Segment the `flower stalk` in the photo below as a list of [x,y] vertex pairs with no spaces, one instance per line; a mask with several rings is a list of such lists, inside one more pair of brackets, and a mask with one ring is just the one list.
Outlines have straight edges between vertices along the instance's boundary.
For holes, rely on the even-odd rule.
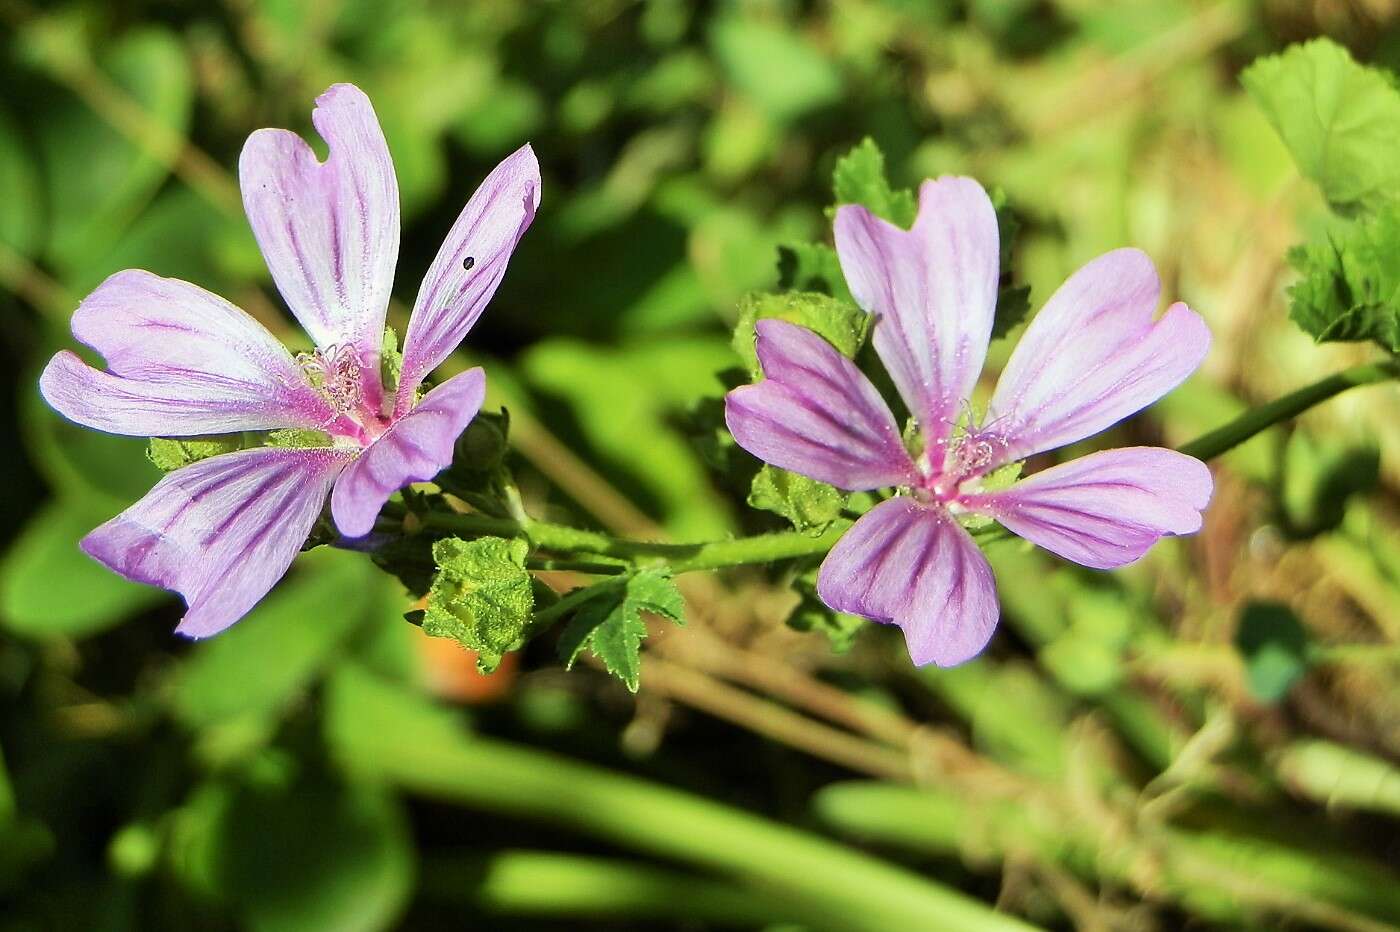
[[[793,530],[699,543],[670,543],[619,538],[605,533],[530,519],[495,518],[477,514],[430,512],[419,516],[425,528],[450,534],[524,537],[537,549],[581,559],[573,560],[546,560],[538,567],[614,576],[628,569],[614,562],[594,561],[587,557],[627,560],[632,566],[664,566],[674,574],[770,563],[789,559],[823,557],[849,527],[843,522],[817,535]],[[1179,452],[1204,460],[1217,458],[1280,422],[1289,420],[1351,388],[1400,379],[1400,361],[1388,360],[1345,369],[1279,398],[1251,409],[1233,420],[1177,448]],[[1013,536],[1000,526],[990,526],[972,534],[983,545]]]

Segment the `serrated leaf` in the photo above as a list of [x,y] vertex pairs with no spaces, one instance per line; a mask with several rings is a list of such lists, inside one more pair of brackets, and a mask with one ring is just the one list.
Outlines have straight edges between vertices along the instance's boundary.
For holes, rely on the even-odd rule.
[[822,533],[834,521],[838,519],[849,498],[849,494],[834,487],[795,473],[765,464],[754,477],[747,501],[751,507],[776,513],[790,521],[796,529],[816,535]]
[[863,344],[869,327],[870,317],[852,303],[824,294],[800,292],[780,293],[751,293],[741,300],[733,336],[733,346],[755,380],[762,375],[755,348],[755,324],[761,319],[779,319],[800,325],[815,332],[848,358],[853,358]]
[[1390,73],[1356,63],[1344,47],[1322,37],[1254,62],[1240,78],[1285,143],[1304,175],[1319,185],[1330,204],[1339,211],[1371,210],[1400,200],[1400,162],[1394,155],[1400,148],[1400,94]]
[[906,230],[912,225],[917,213],[917,202],[912,192],[907,189],[893,189],[886,178],[884,155],[871,137],[865,137],[858,145],[839,159],[833,172],[833,186],[837,205],[850,204],[862,205],[876,215]]
[[621,580],[609,580],[596,585],[597,594],[585,602],[561,634],[558,651],[566,667],[570,669],[585,646],[601,660],[608,671],[623,681],[630,691],[636,692],[640,683],[640,643],[648,634],[642,612],[651,612],[681,624],[684,611],[684,600],[667,569],[646,569]]
[[1400,254],[1400,206],[1386,208],[1370,218],[1343,224],[1329,234],[1326,241],[1294,247],[1288,258],[1302,276],[1290,289],[1290,318],[1319,342],[1373,341],[1392,353],[1400,353],[1400,266],[1395,257]]
[[449,637],[479,654],[478,665],[484,673],[494,671],[504,653],[517,648],[523,643],[534,607],[531,578],[524,565],[529,546],[524,540],[484,537],[469,541],[453,538],[436,541],[432,553],[437,569],[429,594],[422,629],[431,636]]

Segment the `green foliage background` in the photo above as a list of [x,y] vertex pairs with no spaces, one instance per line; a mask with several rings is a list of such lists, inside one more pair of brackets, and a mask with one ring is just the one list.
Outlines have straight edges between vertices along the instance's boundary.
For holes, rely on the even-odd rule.
[[[232,174],[243,138],[258,126],[308,127],[313,97],[333,81],[355,81],[373,98],[394,154],[406,212],[395,325],[456,212],[494,162],[528,139],[544,165],[544,202],[500,292],[457,361],[488,365],[491,407],[511,410],[512,463],[532,513],[634,534],[696,540],[778,525],[712,468],[735,451],[697,428],[696,402],[721,395],[723,371],[747,365],[729,341],[755,290],[777,287],[780,245],[801,271],[820,264],[836,160],[867,136],[879,143],[896,189],[954,171],[1000,188],[1020,226],[1010,270],[1037,307],[1077,264],[1118,245],[1140,245],[1156,259],[1167,291],[1205,314],[1216,342],[1200,375],[1105,442],[1180,443],[1281,392],[1378,353],[1374,345],[1314,343],[1287,314],[1322,339],[1355,332],[1395,351],[1396,155],[1339,161],[1324,138],[1279,136],[1271,126],[1300,111],[1296,88],[1264,66],[1243,90],[1240,70],[1289,41],[1327,31],[1377,64],[1400,64],[1396,6],[1136,0],[446,3],[423,0],[229,0],[223,3],[0,1],[0,304],[4,314],[6,471],[0,521],[0,929],[954,929],[1397,928],[1400,915],[1400,397],[1392,386],[1347,395],[1224,456],[1205,530],[1113,575],[1083,572],[1013,545],[993,549],[1006,615],[989,654],[957,670],[912,670],[895,631],[830,617],[811,600],[809,576],[741,573],[685,581],[687,626],[653,628],[635,696],[593,664],[564,673],[552,644],[534,644],[483,680],[405,625],[403,589],[360,556],[313,552],[251,617],[208,644],[175,640],[176,602],[107,573],[77,552],[76,539],[142,494],[158,476],[141,443],[83,431],[49,413],[33,390],[39,366],[62,346],[75,301],[113,271],[138,266],[222,293],[297,343],[248,232]],[[676,607],[640,589],[599,603],[569,637],[641,640],[643,607]],[[1399,120],[1393,86],[1373,72],[1344,87],[1345,119]],[[792,510],[790,484],[773,475],[760,505]]]

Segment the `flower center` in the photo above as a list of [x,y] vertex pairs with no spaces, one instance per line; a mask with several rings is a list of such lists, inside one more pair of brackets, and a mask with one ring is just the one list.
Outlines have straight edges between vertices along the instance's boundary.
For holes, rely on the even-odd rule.
[[994,430],[970,428],[964,432],[950,439],[943,457],[942,469],[937,469],[930,463],[922,462],[925,477],[920,486],[911,490],[914,497],[921,502],[945,506],[956,513],[959,509],[959,501],[964,494],[976,490],[963,488],[969,483],[973,483],[1001,463],[1008,444],[1004,437]]
[[311,384],[327,400],[338,415],[351,415],[359,409],[362,398],[361,368],[352,348],[334,345],[323,350],[319,348],[310,353],[299,353],[296,359]]

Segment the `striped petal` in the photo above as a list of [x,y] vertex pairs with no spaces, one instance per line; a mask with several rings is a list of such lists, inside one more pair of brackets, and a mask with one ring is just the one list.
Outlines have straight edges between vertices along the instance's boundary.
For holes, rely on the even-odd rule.
[[845,277],[856,301],[876,318],[873,343],[911,412],[919,421],[930,449],[942,447],[976,382],[985,359],[994,317],[999,271],[999,240],[995,211],[984,189],[971,178],[945,177],[922,184],[918,216],[912,229],[905,231],[856,205],[841,206],[835,220],[835,243]]
[[910,655],[915,665],[953,666],[975,657],[987,644],[1000,616],[992,569],[967,532],[944,509],[923,505],[903,496],[885,501],[860,518],[828,554],[819,570],[818,593],[827,606],[835,610],[860,615],[875,621],[896,624],[903,630]]
[[260,324],[230,303],[190,283],[129,269],[111,276],[81,303],[72,320],[73,335],[106,358],[107,371],[92,368],[67,350],[54,356],[40,377],[40,390],[49,404],[69,419],[94,429],[133,436],[178,436],[282,428],[322,428],[336,416],[324,398],[314,391],[286,348]]
[[998,492],[964,497],[965,506],[995,518],[1016,534],[1068,560],[1099,569],[1119,567],[1139,559],[1160,537],[1195,533],[1202,527],[1202,514],[1212,496],[1213,482],[1209,469],[1197,459],[1172,450],[1150,447],[1131,447],[1099,452],[1044,470]]
[[287,449],[262,447],[213,457],[169,473],[141,501],[87,535],[80,544],[86,553],[127,579],[178,591],[189,607],[176,631],[196,639],[219,633],[245,615],[286,572],[320,514],[334,478],[344,466],[348,456],[329,449]]
[[877,390],[853,362],[812,331],[788,322],[770,319],[756,323],[756,350],[765,375],[764,381],[731,391],[726,399],[726,422],[738,445],[765,462],[845,489],[864,490],[917,482],[917,470],[904,447],[895,420]]
[[1207,354],[1211,337],[1203,319],[1184,304],[1174,304],[1159,318],[1155,318],[1161,287],[1151,260],[1138,249],[1119,249],[1087,263],[1060,287],[1030,324],[1000,377],[987,417],[988,426],[1008,442],[1001,461],[1008,462],[1076,442],[1104,430],[1159,399],[1193,373]]
[[431,480],[452,462],[455,442],[480,409],[485,395],[485,377],[483,369],[477,368],[455,376],[427,393],[416,407],[400,418],[347,468],[337,481],[332,497],[332,514],[339,531],[348,537],[359,537],[370,532],[381,509],[394,492],[413,482]]
[[366,374],[366,401],[375,409],[379,401],[378,359],[400,240],[399,194],[393,164],[379,123],[367,95],[352,85],[337,83],[319,97],[311,121],[330,147],[328,159],[322,164],[310,146],[297,134],[283,129],[258,129],[246,142],[239,161],[240,185],[247,216],[275,283],[291,311],[320,348],[353,347]]
[[398,399],[399,414],[412,405],[415,391],[424,378],[458,346],[484,310],[502,280],[515,247],[533,219],[540,201],[541,181],[538,163],[532,149],[527,144],[501,162],[473,194],[451,229],[421,285],[405,339]]

